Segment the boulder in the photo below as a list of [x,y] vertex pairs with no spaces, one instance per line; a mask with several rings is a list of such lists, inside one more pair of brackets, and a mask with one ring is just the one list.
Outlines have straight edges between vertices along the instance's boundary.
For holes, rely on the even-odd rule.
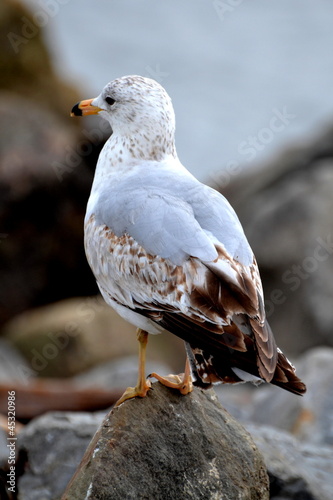
[[[124,356],[98,365],[72,378],[76,385],[82,389],[85,388],[111,390],[122,390],[122,393],[129,386],[133,386],[137,380],[138,374],[138,355],[134,356]],[[160,361],[160,362],[147,360],[146,365],[146,373],[148,374],[154,372],[164,375],[174,372],[172,367]]]
[[312,347],[323,345],[333,346],[333,309],[330,304],[333,293],[333,220],[331,215],[333,211],[333,126],[322,132],[315,139],[305,141],[282,153],[266,163],[255,168],[239,168],[236,175],[229,177],[228,185],[219,185],[218,176],[216,185],[230,201],[241,219],[247,236],[257,258],[264,285],[266,312],[279,346],[290,355],[297,355]]
[[314,446],[296,439],[288,433],[269,427],[246,425],[264,458],[270,478],[271,488],[270,499],[275,500],[331,500],[333,488],[333,447],[327,446]]
[[[0,326],[15,315],[29,308],[76,295],[90,295],[97,292],[97,286],[85,258],[83,246],[83,220],[96,162],[104,132],[100,127],[78,133],[80,126],[78,121],[70,119],[69,113],[74,103],[79,100],[78,92],[58,78],[53,69],[50,55],[44,41],[44,35],[39,20],[43,22],[61,6],[54,2],[49,10],[50,4],[32,13],[19,0],[3,0],[0,5],[0,32],[2,43],[0,54],[0,125],[1,129],[0,150]],[[91,153],[91,170],[88,164]]]
[[47,6],[31,11],[27,8],[26,3],[18,0],[2,0],[0,6],[0,37],[2,41],[2,49],[0,53],[0,90],[10,90],[25,97],[39,105],[55,112],[64,122],[68,115],[68,109],[78,100],[78,92],[70,85],[64,82],[55,74],[48,49],[45,44],[44,31],[43,27],[62,5],[54,3],[50,11]]
[[219,404],[213,392],[196,389],[189,395],[183,396],[157,383],[144,399],[137,398],[126,402],[119,407],[112,410],[105,418],[90,444],[77,471],[70,482],[62,499],[67,500],[90,498],[95,500],[108,498],[125,500],[151,498],[162,500],[203,498],[232,500],[253,499],[269,499],[267,474],[260,455],[256,449],[250,436]]
[[39,308],[29,310],[17,316],[5,325],[2,331],[4,337],[22,353],[28,361],[32,374],[40,376],[65,377],[74,375],[113,358],[136,353],[138,349],[134,327],[120,318],[100,297],[83,297],[69,299]]
[[27,383],[27,379],[26,375],[31,372],[28,362],[14,346],[14,345],[7,340],[0,337],[0,385],[6,383],[9,385],[14,383],[19,382],[23,384]]
[[[79,297],[65,300],[46,306],[29,310],[15,317],[4,326],[2,332],[3,336],[25,356],[29,366],[28,378],[32,376],[55,377],[67,377],[79,374],[91,368],[110,361],[115,363],[110,369],[114,377],[109,386],[115,388],[118,381],[120,385],[116,388],[125,388],[127,382],[121,380],[121,373],[128,370],[123,368],[122,362],[117,359],[130,356],[127,366],[131,365],[131,371],[135,374],[130,384],[135,383],[137,375],[137,362],[138,344],[134,327],[124,320],[99,296],[92,297]],[[183,342],[173,335],[167,333],[160,335],[150,335],[147,353],[147,362],[151,361],[151,367],[153,371],[157,370],[156,364],[165,363],[171,367],[171,371],[182,372],[185,361],[185,353]],[[102,373],[100,378],[93,373],[84,375],[82,380],[96,380],[96,386],[102,378],[104,387],[108,368],[99,369]],[[21,365],[17,365],[17,371],[19,371]]]
[[0,138],[0,271],[2,278],[0,284],[0,326],[15,315],[31,307],[74,295],[84,295],[97,293],[97,286],[85,258],[83,243],[83,222],[86,202],[88,198],[92,177],[81,153],[82,140],[78,142],[78,135],[69,124],[65,126],[52,110],[47,110],[14,93],[0,93],[0,123],[3,131]]
[[68,482],[75,471],[90,440],[102,420],[104,413],[75,413],[55,412],[46,414],[33,420],[23,429],[18,438],[19,457],[17,466],[18,470],[23,472],[22,476],[18,478],[18,500],[34,500],[38,499],[49,500],[59,500]]
[[247,420],[258,424],[269,425],[291,432],[301,440],[314,445],[333,445],[333,429],[332,425],[333,403],[333,348],[323,347],[310,350],[297,363],[299,376],[304,380],[307,386],[307,393],[302,397],[296,397],[283,391],[277,391],[275,387],[268,386],[254,393]]
[[297,373],[307,386],[307,391],[304,396],[299,397],[271,385],[267,384],[256,387],[246,384],[242,384],[235,386],[220,385],[215,388],[216,393],[222,405],[245,426],[249,423],[265,426],[269,426],[289,432],[300,440],[316,446],[325,445],[333,446],[333,429],[332,424],[333,404],[333,349],[329,347],[313,348],[296,361]]
[[[110,498],[115,499],[147,498],[170,499],[178,498],[221,499],[232,500],[232,496],[224,496],[220,489],[221,484],[230,473],[225,489],[245,484],[250,487],[258,467],[258,487],[264,484],[262,465],[247,433],[216,401],[214,393],[196,390],[189,396],[182,396],[155,383],[153,389],[145,399],[130,400],[104,417],[106,412],[90,413],[72,413],[58,412],[48,413],[31,421],[19,434],[18,444],[19,458],[17,466],[19,495],[20,500],[40,498],[44,500],[60,500],[70,479],[77,470],[67,490],[66,500]],[[296,438],[286,431],[248,422],[244,425],[262,454],[270,477],[270,499],[275,500],[330,500],[333,487],[333,447],[322,444],[314,444]],[[142,487],[152,488],[152,496],[135,496],[133,482],[136,478]],[[164,486],[169,476],[169,483],[159,497],[158,485]],[[268,497],[264,489],[262,495],[252,497],[263,499]],[[243,393],[249,407],[254,404]],[[209,496],[209,486],[214,488],[214,495]],[[6,460],[5,440],[3,447],[3,459]],[[126,477],[126,489],[124,494],[124,477]],[[252,494],[257,495],[258,491],[254,487]],[[102,489],[96,493],[99,483]],[[245,488],[239,493],[245,495]],[[245,496],[235,498],[253,498]]]

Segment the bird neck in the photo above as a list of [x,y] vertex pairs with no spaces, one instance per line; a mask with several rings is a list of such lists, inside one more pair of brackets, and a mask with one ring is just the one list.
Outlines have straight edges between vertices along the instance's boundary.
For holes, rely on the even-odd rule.
[[161,138],[157,134],[153,139],[149,138],[143,133],[139,132],[129,137],[114,132],[105,144],[100,154],[96,169],[93,188],[103,183],[106,177],[109,178],[114,176],[118,176],[122,173],[124,174],[137,165],[149,162],[179,161],[176,151],[174,139],[168,141]]
[[106,153],[112,166],[125,162],[131,162],[136,160],[157,161],[162,161],[168,156],[177,157],[174,139],[170,133],[169,138],[167,135],[151,134],[147,135],[144,131],[140,131],[140,130],[130,135],[125,135],[114,132],[105,145]]

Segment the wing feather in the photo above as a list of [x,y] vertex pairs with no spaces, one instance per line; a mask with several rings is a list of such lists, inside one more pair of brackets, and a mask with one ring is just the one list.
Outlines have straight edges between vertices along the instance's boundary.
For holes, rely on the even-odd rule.
[[[178,265],[165,258],[150,254],[131,236],[127,235],[118,236],[106,226],[98,225],[92,215],[86,225],[86,249],[89,262],[94,272],[105,299],[111,299],[127,307],[132,309],[180,337],[191,345],[208,352],[215,352],[225,348],[234,351],[242,352],[253,351],[256,361],[251,373],[258,374],[265,380],[270,381],[273,377],[276,365],[276,348],[273,336],[266,322],[262,308],[261,284],[255,260],[247,267],[234,260],[221,245],[216,247],[218,258],[208,264],[195,257],[188,258],[182,265]],[[238,320],[241,316],[246,324],[246,328],[241,327]],[[100,255],[105,256],[102,263]]]

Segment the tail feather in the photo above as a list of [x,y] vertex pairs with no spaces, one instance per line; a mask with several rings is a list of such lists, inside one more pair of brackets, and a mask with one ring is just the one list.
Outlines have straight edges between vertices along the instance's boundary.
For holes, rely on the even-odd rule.
[[276,385],[288,391],[298,395],[303,395],[306,391],[306,387],[304,383],[297,377],[294,366],[290,362],[282,352],[278,349],[277,367],[272,380],[271,379],[271,384]]
[[[242,378],[241,372],[251,375],[256,379],[260,378],[264,381],[278,386],[293,393],[301,395],[305,393],[306,388],[302,381],[296,376],[295,369],[275,343],[273,335],[267,321],[262,324],[256,319],[248,319],[245,314],[235,315],[229,325],[217,326],[207,320],[202,320],[166,311],[158,321],[159,325],[184,340],[187,345],[187,354],[191,364],[195,385],[208,389],[212,384],[221,383],[233,384],[249,380],[249,378]],[[155,320],[150,311],[146,315]]]

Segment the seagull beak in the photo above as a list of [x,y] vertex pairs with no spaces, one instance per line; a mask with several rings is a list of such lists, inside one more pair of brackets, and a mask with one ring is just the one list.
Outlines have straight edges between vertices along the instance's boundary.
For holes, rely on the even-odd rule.
[[76,116],[83,116],[95,114],[99,114],[97,113],[102,110],[102,109],[96,106],[92,105],[93,100],[95,99],[86,99],[88,100],[83,100],[74,105],[71,111],[70,115],[71,117]]

